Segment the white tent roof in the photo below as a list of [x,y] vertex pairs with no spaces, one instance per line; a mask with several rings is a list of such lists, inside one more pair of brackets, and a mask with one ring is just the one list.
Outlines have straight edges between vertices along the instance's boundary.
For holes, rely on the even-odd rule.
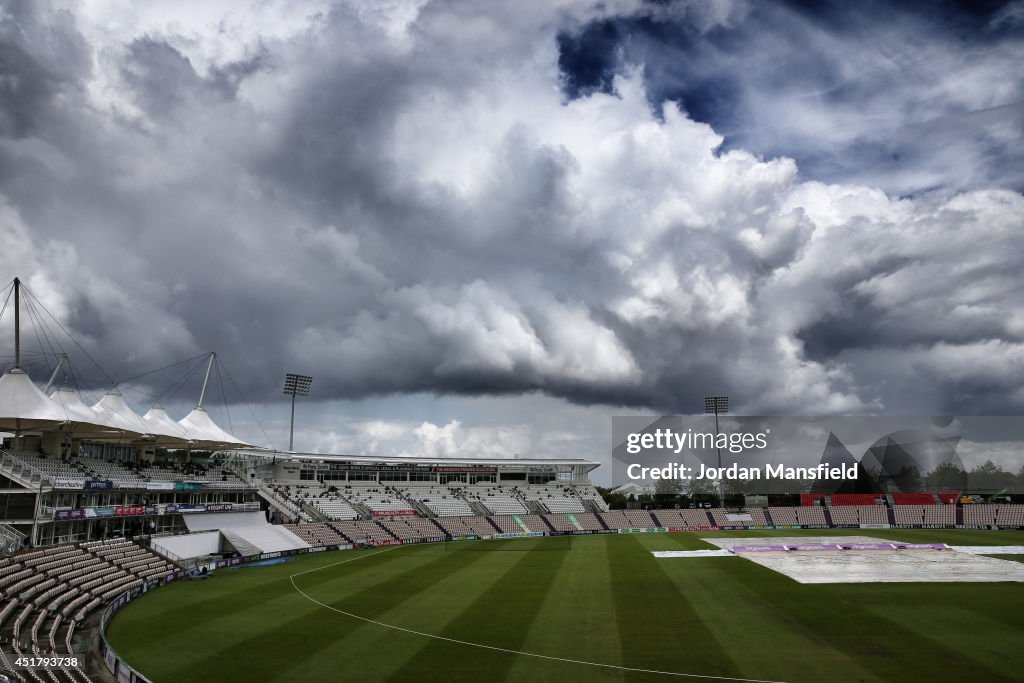
[[245,443],[223,430],[213,422],[203,407],[196,407],[188,415],[181,419],[178,423],[194,440],[204,442],[204,445],[217,446],[245,446]]
[[98,438],[111,437],[121,430],[117,427],[108,424],[103,416],[95,411],[81,400],[77,394],[69,387],[64,387],[51,393],[50,398],[66,416],[65,418],[70,424],[64,425],[81,437],[84,431]]
[[64,413],[68,421],[86,422],[94,424],[102,424],[102,418],[86,404],[82,401],[76,393],[69,387],[64,387],[51,393],[50,397]]
[[149,430],[150,434],[156,435],[162,441],[168,440],[186,443],[196,439],[188,433],[184,427],[170,418],[163,407],[152,407],[142,418]]
[[53,402],[34,384],[26,373],[18,368],[0,376],[0,428],[8,430],[54,427],[66,421],[67,417],[61,407]]
[[101,400],[91,407],[102,419],[103,423],[117,429],[142,435],[149,434],[148,426],[139,415],[129,408],[120,393],[115,389],[105,394]]

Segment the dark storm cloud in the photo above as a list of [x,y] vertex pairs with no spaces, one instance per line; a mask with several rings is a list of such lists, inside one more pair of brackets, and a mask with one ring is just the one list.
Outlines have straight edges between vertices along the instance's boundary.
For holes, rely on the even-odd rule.
[[[988,46],[962,103],[951,106],[949,81],[922,77],[913,98],[897,97],[899,79],[868,59],[868,81],[840,77],[844,55],[866,60],[873,22],[854,53],[849,16],[731,3],[453,5],[442,3],[386,11],[354,2],[299,12],[306,20],[286,29],[272,20],[162,18],[160,7],[105,23],[88,4],[76,15],[27,4],[2,21],[8,83],[33,82],[8,119],[19,122],[0,146],[0,230],[11,251],[2,272],[20,277],[114,376],[125,377],[216,348],[248,400],[277,400],[283,371],[314,374],[319,398],[354,398],[413,393],[450,395],[546,394],[566,401],[685,412],[699,408],[703,391],[729,392],[744,410],[767,412],[941,411],[966,415],[965,391],[979,412],[1000,405],[1022,410],[1024,307],[1018,283],[1024,198],[1010,190],[974,189],[993,171],[972,142],[962,171],[934,164],[950,148],[926,152],[914,141],[903,146],[897,173],[943,189],[901,201],[872,188],[892,178],[869,157],[891,155],[891,143],[871,137],[864,121],[818,144],[799,126],[775,137],[762,126],[741,139],[694,120],[702,105],[715,125],[735,102],[741,128],[755,99],[774,117],[792,101],[795,114],[829,132],[851,107],[881,110],[885,130],[900,135],[925,125],[954,137],[964,116],[1002,145],[1000,164],[1011,164],[1020,152],[1008,98],[1017,88],[1012,32],[998,26],[1015,21],[1004,7],[970,25],[969,46]],[[901,46],[894,60],[931,59],[936,37],[955,30],[933,19],[919,45]],[[763,48],[779,59],[745,75],[753,49]],[[815,182],[815,168],[863,181],[863,185]],[[805,109],[795,90],[824,89],[821,108]],[[936,111],[922,124],[917,110],[930,84]],[[907,10],[896,23],[904,39],[921,18]],[[812,160],[809,172],[788,159],[760,156],[767,151]],[[57,44],[19,37],[33,25]],[[794,43],[809,50],[795,69]],[[833,52],[824,46],[833,33],[843,40]],[[690,117],[662,97],[680,98]],[[968,107],[989,100],[989,114]]]
[[720,3],[714,6],[732,8],[719,16],[694,20],[701,3],[651,3],[645,12],[598,21],[560,34],[559,43],[565,93],[572,98],[596,90],[608,92],[613,76],[631,65],[643,64],[649,100],[656,110],[664,100],[676,100],[694,119],[707,122],[725,136],[725,145],[771,156],[782,154],[796,159],[803,173],[821,180],[867,182],[902,195],[941,188],[959,189],[994,185],[1019,190],[1024,186],[1024,79],[1011,64],[1024,56],[1021,3],[1005,2],[869,3]]

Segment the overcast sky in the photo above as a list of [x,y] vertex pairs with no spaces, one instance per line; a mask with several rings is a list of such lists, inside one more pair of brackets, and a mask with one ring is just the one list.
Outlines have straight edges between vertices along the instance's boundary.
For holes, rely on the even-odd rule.
[[[743,414],[1021,414],[1024,401],[1024,3],[936,2],[919,9],[896,3],[637,2],[632,0],[507,2],[295,1],[175,2],[0,0],[0,273],[8,283],[16,274],[110,375],[121,379],[215,349],[243,395],[276,447],[286,447],[288,410],[279,391],[285,371],[313,374],[313,394],[300,408],[296,448],[348,452],[609,457],[611,414],[699,412],[704,392],[727,392]],[[230,410],[236,432],[263,443],[252,413],[239,403]],[[80,356],[74,361],[84,381],[93,368]]]

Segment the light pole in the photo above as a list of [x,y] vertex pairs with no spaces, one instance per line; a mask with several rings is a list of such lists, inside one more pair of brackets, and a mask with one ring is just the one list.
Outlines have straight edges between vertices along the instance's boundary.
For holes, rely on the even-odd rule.
[[313,378],[309,376],[290,373],[287,373],[283,393],[292,397],[291,406],[291,416],[289,440],[289,451],[293,451],[294,418],[295,416],[295,402],[296,396],[308,396],[311,383]]
[[718,417],[719,413],[728,413],[728,396],[706,396],[704,400],[705,404],[705,414],[715,414],[716,440],[716,448],[718,461],[720,505],[721,508],[725,508],[724,481],[721,476],[721,450],[718,444],[719,438],[719,422]]

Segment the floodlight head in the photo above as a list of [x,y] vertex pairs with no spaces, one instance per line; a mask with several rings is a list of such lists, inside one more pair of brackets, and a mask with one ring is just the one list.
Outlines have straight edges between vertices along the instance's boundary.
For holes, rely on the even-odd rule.
[[705,406],[705,413],[711,413],[718,414],[728,412],[728,408],[729,400],[727,396],[708,396],[704,398]]
[[286,395],[301,396],[308,396],[311,383],[313,379],[311,376],[292,373],[287,373],[286,376],[283,393]]

